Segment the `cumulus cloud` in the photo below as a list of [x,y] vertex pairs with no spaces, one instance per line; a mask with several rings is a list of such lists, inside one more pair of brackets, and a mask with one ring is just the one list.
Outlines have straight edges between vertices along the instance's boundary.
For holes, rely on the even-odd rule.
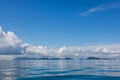
[[89,57],[90,56],[104,58],[119,58],[120,56],[120,49],[114,49],[110,48],[111,46],[110,44],[107,48],[106,45],[98,46],[91,46],[75,47],[61,47],[57,49],[53,49],[45,46],[37,46],[27,45],[26,50],[25,48],[24,54],[31,55],[36,55],[40,57],[46,57],[50,58],[53,57],[60,58],[64,58],[68,57],[76,59],[85,58]]
[[21,41],[13,32],[7,31],[9,32],[4,32],[2,29],[2,27],[0,27],[0,54],[20,54],[22,49]]
[[108,48],[104,48],[101,47],[97,48],[93,51],[95,52],[106,53],[120,53],[120,50],[112,50]]
[[29,44],[24,47],[24,50],[23,54],[32,55],[40,55],[41,57],[46,56],[52,56],[53,53],[54,55],[54,50],[50,48],[49,48],[46,46],[34,46]]
[[91,13],[103,11],[113,9],[120,8],[120,2],[116,3],[108,4],[104,5],[100,5],[96,7],[91,8],[86,11],[85,11],[82,13],[79,14],[82,16],[87,16],[91,14]]
[[[104,45],[86,46],[76,47],[66,47],[64,46],[57,49],[46,47],[48,46],[37,46],[31,45],[27,43],[22,43],[22,42],[13,32],[7,31],[9,32],[4,32],[0,26],[0,59],[14,59],[16,57],[44,57],[52,58],[54,57],[59,58],[63,58],[68,57],[77,59],[81,58],[85,58],[91,56],[105,58],[120,58],[120,44],[116,44]],[[9,57],[8,55],[9,53]]]

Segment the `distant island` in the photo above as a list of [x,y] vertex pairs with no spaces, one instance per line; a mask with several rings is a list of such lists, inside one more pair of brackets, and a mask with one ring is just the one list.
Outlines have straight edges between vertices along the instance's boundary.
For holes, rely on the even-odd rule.
[[27,57],[18,57],[13,60],[115,60],[117,58],[102,58],[90,56],[91,57],[88,57],[84,59],[80,58],[81,59],[75,59],[70,57],[60,58],[49,58],[45,57],[41,58],[37,58],[33,57],[35,58]]
[[101,58],[95,57],[89,56],[91,57],[86,58],[86,60],[108,60],[108,58]]
[[67,58],[69,57],[63,58],[35,58],[23,57],[19,57],[14,59],[15,60],[73,60],[73,58]]

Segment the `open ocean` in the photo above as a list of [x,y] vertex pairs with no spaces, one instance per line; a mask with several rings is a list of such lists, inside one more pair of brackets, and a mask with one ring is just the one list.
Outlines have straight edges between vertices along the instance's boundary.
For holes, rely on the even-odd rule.
[[0,80],[120,80],[120,61],[118,60],[0,60]]

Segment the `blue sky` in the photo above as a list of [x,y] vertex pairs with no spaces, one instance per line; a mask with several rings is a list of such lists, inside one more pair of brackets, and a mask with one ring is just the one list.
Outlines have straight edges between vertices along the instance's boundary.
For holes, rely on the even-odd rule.
[[59,46],[79,46],[84,45],[103,44],[120,43],[120,36],[119,38],[120,30],[120,5],[120,0],[0,0],[0,24],[6,32],[7,31],[13,31],[23,42],[27,42],[36,45]]

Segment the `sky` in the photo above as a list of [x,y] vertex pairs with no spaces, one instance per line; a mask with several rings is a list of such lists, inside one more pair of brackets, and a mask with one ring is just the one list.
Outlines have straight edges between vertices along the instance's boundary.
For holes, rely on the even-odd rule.
[[[41,46],[45,46],[53,48],[59,48],[61,47],[66,49],[67,48],[63,46],[71,47],[70,46],[74,47],[85,46],[108,45],[120,44],[120,36],[119,38],[120,30],[120,21],[120,0],[0,0],[0,15],[1,37],[2,49],[0,49],[3,51],[7,49],[2,47],[7,45],[8,53],[9,51],[8,46],[12,46],[13,51],[16,53],[18,49],[18,52],[22,50],[21,45],[23,48],[23,44],[27,43],[28,45]],[[11,44],[10,44],[8,40],[11,40]],[[41,47],[45,49],[47,48],[45,47]],[[106,48],[109,51],[107,52],[111,51]],[[2,38],[3,36],[5,39]],[[16,46],[18,47],[14,48]],[[104,51],[103,48],[102,51]],[[7,34],[7,39],[6,37]],[[15,43],[14,47],[13,46]]]
[[12,31],[16,33],[24,42],[28,42],[34,45],[39,45],[56,46],[60,47],[61,46],[77,46],[91,44],[113,43],[119,43],[120,41],[119,35],[120,33],[119,28],[120,22],[120,1],[118,0],[0,0],[0,24],[4,29],[6,31]]

